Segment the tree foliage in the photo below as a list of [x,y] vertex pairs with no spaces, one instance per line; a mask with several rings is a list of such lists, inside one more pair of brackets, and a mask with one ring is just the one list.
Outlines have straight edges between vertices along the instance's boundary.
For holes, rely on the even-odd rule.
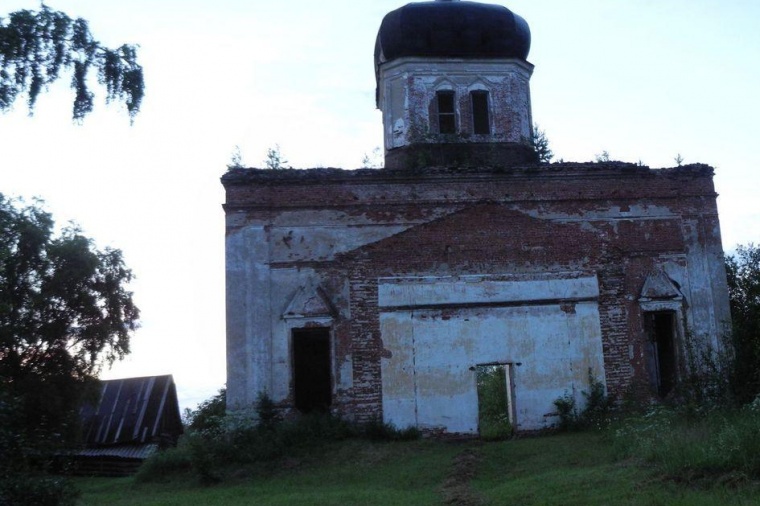
[[726,257],[726,264],[732,319],[732,334],[735,355],[734,386],[735,393],[740,401],[749,402],[760,393],[760,247],[750,244],[746,246],[738,246],[735,255]]
[[595,162],[600,163],[604,163],[609,162],[611,161],[611,157],[608,151],[604,150],[600,153],[595,155]]
[[89,79],[92,71],[96,71],[98,82],[106,88],[106,101],[124,101],[132,121],[139,111],[144,94],[143,68],[137,63],[137,46],[126,44],[114,49],[104,47],[91,34],[87,21],[81,18],[72,19],[65,13],[51,9],[43,4],[39,11],[24,10],[13,12],[6,18],[0,18],[0,111],[8,112],[18,97],[26,94],[30,114],[32,113],[39,94],[66,72],[72,74],[71,87],[74,91],[73,119],[80,120],[93,109],[94,95],[90,89]]
[[504,365],[493,365],[489,366],[477,366],[476,375],[478,398],[479,432],[481,438],[487,440],[495,440],[507,438],[511,435],[512,429],[509,419],[509,410],[507,388],[506,370]]
[[240,169],[245,167],[243,159],[242,151],[238,145],[236,145],[231,155],[230,161],[228,162],[227,167],[228,170]]
[[17,403],[19,407],[14,412],[18,424],[31,440],[39,441],[48,436],[60,439],[76,434],[76,413],[86,385],[92,381],[104,363],[111,363],[128,353],[131,334],[136,329],[139,312],[125,286],[132,278],[132,273],[124,264],[120,250],[107,248],[99,251],[76,227],[66,228],[56,235],[52,217],[37,203],[28,206],[0,195],[0,385],[4,401]]
[[549,163],[555,155],[549,146],[549,141],[544,130],[540,129],[539,124],[534,124],[532,132],[531,144],[538,157],[540,163]]
[[281,151],[279,144],[276,144],[274,148],[268,148],[266,158],[264,161],[266,169],[283,169],[289,163],[284,157]]
[[222,430],[222,423],[226,413],[226,387],[222,387],[214,396],[201,402],[194,411],[187,407],[184,416],[187,427],[192,431],[200,433],[216,433]]

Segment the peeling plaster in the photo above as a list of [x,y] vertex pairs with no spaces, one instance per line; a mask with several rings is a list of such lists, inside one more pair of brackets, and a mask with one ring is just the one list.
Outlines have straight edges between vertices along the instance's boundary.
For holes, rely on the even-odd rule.
[[[480,363],[521,363],[515,378],[518,429],[527,430],[541,429],[555,422],[543,415],[553,411],[553,400],[564,394],[567,385],[585,385],[590,367],[603,379],[602,341],[596,301],[575,302],[573,312],[564,311],[563,304],[531,305],[515,307],[499,307],[506,294],[516,294],[533,285],[527,300],[554,300],[559,293],[585,296],[595,292],[587,281],[595,278],[572,277],[568,279],[557,278],[538,284],[527,281],[504,281],[501,290],[472,290],[473,285],[487,282],[428,280],[424,285],[430,293],[447,294],[444,303],[458,307],[445,310],[413,309],[381,313],[381,332],[384,348],[390,351],[390,356],[382,360],[384,420],[396,424],[408,424],[412,419],[420,426],[454,432],[477,433],[477,392],[472,367]],[[409,280],[384,280],[379,287],[382,294],[384,285],[409,286]],[[466,305],[485,302],[496,306],[473,308]],[[429,301],[423,296],[411,299],[424,306]]]
[[[703,166],[658,170],[631,166],[562,164],[544,168],[462,169],[431,168],[413,174],[394,171],[258,171],[229,173],[227,216],[227,305],[228,393],[231,407],[251,405],[259,391],[266,391],[287,410],[291,405],[291,331],[315,325],[330,328],[334,411],[355,420],[368,420],[379,416],[398,425],[473,434],[477,431],[477,391],[471,367],[486,363],[510,363],[517,428],[534,429],[554,424],[552,400],[567,393],[583,403],[589,368],[615,392],[622,392],[647,379],[641,311],[652,306],[678,311],[684,335],[701,347],[715,345],[730,323],[711,168]],[[677,306],[639,300],[649,272],[664,271],[684,296]],[[313,297],[308,287],[321,287],[324,303]]]

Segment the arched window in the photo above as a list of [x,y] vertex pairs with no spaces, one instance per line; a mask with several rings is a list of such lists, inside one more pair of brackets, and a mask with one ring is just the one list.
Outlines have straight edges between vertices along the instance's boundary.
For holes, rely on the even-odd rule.
[[488,97],[488,91],[480,90],[475,90],[470,92],[471,99],[473,132],[475,134],[487,135],[490,134],[490,123]]
[[438,114],[438,118],[439,134],[452,134],[456,133],[456,119],[454,101],[455,98],[454,91],[448,90],[436,91]]

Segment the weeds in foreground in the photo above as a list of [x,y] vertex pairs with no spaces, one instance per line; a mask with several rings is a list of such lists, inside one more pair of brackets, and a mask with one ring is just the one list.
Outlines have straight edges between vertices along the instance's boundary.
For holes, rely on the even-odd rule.
[[[200,430],[190,430],[182,439],[178,447],[162,452],[147,460],[141,467],[136,477],[137,482],[165,481],[180,476],[193,475],[201,484],[213,484],[222,481],[230,471],[243,467],[270,466],[284,459],[291,459],[310,454],[327,444],[352,438],[360,438],[376,441],[400,441],[417,439],[421,436],[417,428],[397,429],[391,424],[375,421],[365,424],[352,424],[335,416],[319,413],[306,415],[291,421],[282,421],[272,402],[264,395],[260,395],[254,413],[239,413],[235,415],[216,416]],[[195,414],[195,419],[203,419],[203,415]]]
[[589,431],[510,439],[502,442],[486,443],[478,441],[440,441],[430,440],[385,444],[358,439],[330,443],[306,455],[266,464],[260,468],[239,467],[215,487],[200,487],[189,473],[161,483],[135,484],[133,479],[94,478],[76,479],[76,483],[83,491],[80,506],[165,506],[169,505],[200,506],[223,504],[227,506],[270,505],[328,505],[359,504],[369,506],[404,504],[427,506],[446,504],[500,504],[584,506],[608,505],[625,506],[710,506],[721,504],[756,506],[760,495],[760,487],[752,483],[733,482],[715,486],[694,486],[678,480],[663,479],[663,473],[651,465],[638,465],[638,459],[618,460],[613,454],[611,441],[604,432]]
[[609,425],[615,402],[614,398],[607,395],[604,383],[595,377],[591,369],[588,370],[589,390],[581,392],[586,401],[584,408],[579,410],[574,397],[568,393],[553,402],[559,418],[559,430],[570,431],[592,429],[602,429]]
[[709,412],[699,419],[685,414],[677,408],[655,407],[642,416],[628,418],[612,431],[613,445],[620,458],[630,457],[639,458],[655,465],[668,477],[689,482],[695,482],[708,479],[714,481],[756,480],[760,478],[760,397],[740,410]]

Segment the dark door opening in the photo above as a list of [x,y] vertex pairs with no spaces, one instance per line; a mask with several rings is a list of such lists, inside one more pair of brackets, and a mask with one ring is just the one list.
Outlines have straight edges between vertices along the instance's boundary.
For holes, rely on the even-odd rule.
[[473,130],[475,134],[490,134],[490,126],[488,102],[488,91],[471,91],[472,112],[473,120]]
[[677,380],[677,356],[675,340],[676,328],[675,312],[670,311],[644,313],[644,323],[648,338],[647,349],[647,362],[652,390],[661,397],[667,396],[675,387]]
[[296,408],[303,413],[308,413],[314,411],[326,411],[331,404],[332,397],[330,349],[330,333],[328,328],[316,328],[312,329],[296,329],[292,330],[294,398]]

